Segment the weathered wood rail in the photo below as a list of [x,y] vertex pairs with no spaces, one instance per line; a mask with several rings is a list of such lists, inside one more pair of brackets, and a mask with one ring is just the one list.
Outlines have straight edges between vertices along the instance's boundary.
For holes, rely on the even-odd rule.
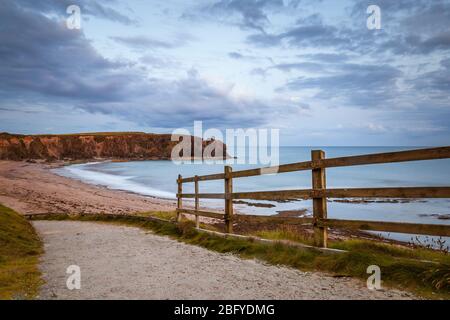
[[[328,227],[340,228],[441,236],[450,236],[450,225],[405,223],[395,222],[327,219],[327,198],[450,198],[450,187],[406,187],[384,188],[353,188],[327,189],[326,184],[326,168],[414,161],[441,159],[450,158],[450,147],[433,148],[333,158],[326,159],[324,151],[320,150],[312,150],[310,161],[301,162],[271,167],[237,171],[233,172],[231,166],[224,166],[224,173],[184,178],[179,174],[177,181],[178,187],[177,200],[177,220],[179,221],[181,214],[188,214],[195,215],[197,228],[199,224],[199,216],[225,220],[226,233],[233,233],[233,221],[255,221],[286,224],[311,224],[314,230],[315,245],[319,247],[327,247],[327,231]],[[234,215],[233,210],[233,199],[269,200],[280,200],[294,198],[313,199],[313,218],[293,218],[247,215]],[[312,189],[286,190],[247,192],[233,192],[233,179],[254,176],[300,171],[311,170],[312,174]],[[225,203],[224,214],[200,210],[199,202],[200,198],[209,199],[223,199]],[[199,193],[199,181],[224,180],[224,193]],[[195,182],[195,193],[191,194],[182,193],[182,184],[190,182]],[[183,209],[182,204],[182,198],[195,198],[195,209]]]

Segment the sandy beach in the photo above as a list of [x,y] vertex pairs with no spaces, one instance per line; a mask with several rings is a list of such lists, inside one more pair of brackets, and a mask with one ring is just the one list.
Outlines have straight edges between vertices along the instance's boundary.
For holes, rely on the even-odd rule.
[[10,161],[0,161],[0,202],[22,214],[51,213],[67,213],[72,214],[83,213],[88,214],[95,213],[130,214],[149,211],[170,211],[176,208],[175,201],[146,197],[88,184],[52,173],[50,169],[56,166],[52,164],[46,164]]

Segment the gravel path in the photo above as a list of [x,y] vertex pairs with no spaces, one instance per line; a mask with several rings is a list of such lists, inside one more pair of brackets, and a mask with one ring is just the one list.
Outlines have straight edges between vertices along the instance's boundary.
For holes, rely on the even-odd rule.
[[[361,281],[347,278],[334,278],[318,273],[303,272],[289,268],[272,266],[253,260],[243,260],[231,255],[218,254],[199,247],[184,244],[168,238],[155,235],[137,228],[100,223],[59,221],[36,221],[32,223],[44,240],[46,252],[42,258],[41,266],[46,282],[41,291],[40,299],[412,299],[411,295],[397,290],[375,291],[368,290]],[[78,265],[81,269],[81,289],[69,291],[66,286],[66,270],[69,265]]]

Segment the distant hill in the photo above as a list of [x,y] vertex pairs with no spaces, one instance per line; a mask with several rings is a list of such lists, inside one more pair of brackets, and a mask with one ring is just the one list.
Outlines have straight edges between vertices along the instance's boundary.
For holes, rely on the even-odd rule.
[[[0,160],[21,160],[42,159],[50,161],[55,160],[81,160],[98,159],[147,160],[167,160],[171,158],[172,148],[179,142],[171,140],[171,134],[159,134],[136,132],[110,132],[106,133],[92,133],[45,135],[23,135],[4,133],[0,133]],[[213,141],[209,141],[201,140],[202,150]],[[194,139],[200,140],[200,138],[190,136],[192,148],[194,148]],[[226,155],[226,147],[224,144],[223,149]],[[221,143],[219,140],[215,143]]]

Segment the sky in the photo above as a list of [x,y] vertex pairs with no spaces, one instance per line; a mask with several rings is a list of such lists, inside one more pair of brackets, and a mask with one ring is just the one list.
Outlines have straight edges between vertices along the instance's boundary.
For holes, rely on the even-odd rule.
[[[107,131],[137,131],[169,133],[178,128],[192,129],[195,121],[203,121],[203,128],[231,129],[246,128],[280,129],[280,145],[321,146],[420,146],[450,145],[450,0],[220,0],[168,0],[162,1],[126,0],[0,0],[0,131],[29,134]],[[72,4],[80,7],[81,29],[68,29],[66,8]],[[373,15],[366,10],[371,4],[380,7],[381,29],[369,29],[366,21]]]

